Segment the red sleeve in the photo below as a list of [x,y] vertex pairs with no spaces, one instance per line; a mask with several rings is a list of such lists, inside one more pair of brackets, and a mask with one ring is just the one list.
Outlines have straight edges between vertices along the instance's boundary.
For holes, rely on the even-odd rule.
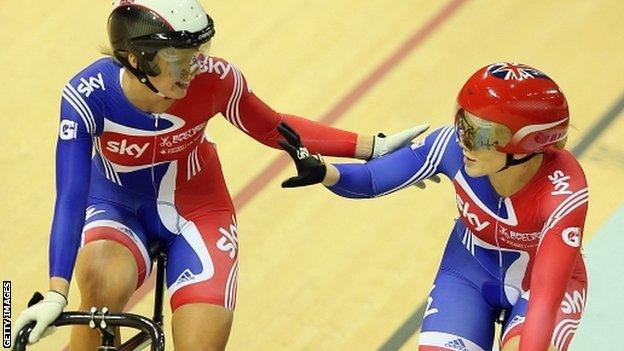
[[229,122],[258,141],[273,148],[280,148],[277,141],[282,138],[277,130],[277,126],[284,121],[293,127],[300,135],[304,144],[313,152],[329,156],[354,157],[357,138],[357,134],[352,132],[342,130],[319,123],[295,116],[279,113],[272,109],[255,95],[248,86],[246,81],[241,72],[233,65],[221,59],[211,58],[209,67],[222,67],[217,72],[220,76],[219,92],[216,97],[220,100],[221,112]]
[[[555,206],[544,206],[555,210],[550,210],[543,230],[542,239],[537,251],[531,277],[529,305],[520,340],[520,351],[547,350],[550,343],[558,311],[566,289],[577,261],[580,257],[580,249],[587,210],[588,195],[586,184],[582,188],[574,192]],[[555,196],[550,196],[551,200]]]

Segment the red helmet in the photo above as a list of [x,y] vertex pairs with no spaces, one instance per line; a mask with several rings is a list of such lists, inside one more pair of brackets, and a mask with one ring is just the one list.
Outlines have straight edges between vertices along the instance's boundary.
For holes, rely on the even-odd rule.
[[566,138],[569,121],[569,112],[566,98],[556,83],[541,71],[527,65],[515,63],[494,63],[479,70],[470,77],[459,92],[457,99],[459,110],[456,116],[456,123],[460,128],[459,132],[469,130],[461,140],[466,144],[472,144],[472,147],[486,146],[495,146],[499,151],[511,154],[533,153]]

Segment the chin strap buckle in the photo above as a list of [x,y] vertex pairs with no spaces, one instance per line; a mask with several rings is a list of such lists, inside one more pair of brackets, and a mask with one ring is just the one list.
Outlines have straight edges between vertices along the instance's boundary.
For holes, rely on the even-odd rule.
[[498,171],[496,172],[500,172],[512,166],[518,165],[524,163],[528,161],[540,153],[532,153],[519,159],[515,159],[513,158],[513,154],[506,154],[506,162],[505,166]]

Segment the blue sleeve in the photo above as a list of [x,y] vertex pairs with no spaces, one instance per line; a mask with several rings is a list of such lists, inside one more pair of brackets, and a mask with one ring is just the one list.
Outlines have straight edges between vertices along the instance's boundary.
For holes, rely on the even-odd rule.
[[333,192],[343,197],[356,198],[368,198],[386,195],[439,173],[443,174],[452,179],[463,163],[461,150],[457,142],[453,126],[447,126],[431,133],[421,142],[403,148],[379,158],[360,164],[335,164],[340,173],[339,181],[334,185],[328,188]]
[[50,239],[49,254],[49,271],[50,277],[61,277],[70,281],[80,241],[81,234],[85,218],[85,210],[89,188],[92,147],[92,137],[95,133],[96,126],[93,111],[76,89],[68,84],[63,91],[63,97],[61,103],[59,133],[56,150],[56,199]]

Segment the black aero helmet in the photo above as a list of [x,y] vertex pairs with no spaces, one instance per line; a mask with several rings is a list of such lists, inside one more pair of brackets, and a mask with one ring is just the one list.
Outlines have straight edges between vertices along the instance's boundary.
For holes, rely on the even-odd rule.
[[[167,47],[182,48],[197,48],[211,39],[215,33],[213,21],[196,0],[116,0],[108,21],[108,35],[115,58],[153,91],[158,93],[157,89],[148,81],[147,76],[157,76],[161,72],[155,63],[154,59],[159,50]],[[129,52],[137,56],[138,68],[132,67],[127,60]]]

